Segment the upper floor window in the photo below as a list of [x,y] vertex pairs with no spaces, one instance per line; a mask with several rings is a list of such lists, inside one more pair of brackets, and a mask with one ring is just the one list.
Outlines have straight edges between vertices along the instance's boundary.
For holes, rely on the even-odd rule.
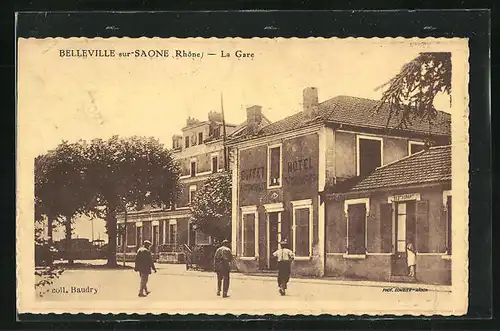
[[365,136],[357,136],[357,175],[362,176],[367,175],[372,172],[377,168],[381,166],[383,162],[383,142],[382,138],[377,137]]
[[203,142],[203,132],[199,132],[198,135],[198,144],[202,144]]
[[214,127],[213,132],[213,137],[216,138],[220,137],[220,126],[218,125]]
[[409,141],[408,146],[408,155],[411,155],[419,152],[425,149],[425,142]]
[[191,160],[190,167],[190,175],[191,177],[195,177],[196,175],[196,160]]
[[272,145],[274,146],[269,146],[268,151],[268,188],[275,187],[281,187],[282,167],[282,145]]
[[190,139],[189,137],[185,137],[185,148],[189,148],[190,144]]
[[197,189],[196,185],[193,185],[189,187],[189,204],[191,204],[195,197],[195,194]]
[[212,155],[211,161],[212,161],[211,165],[211,169],[212,173],[217,173],[218,171],[218,155]]

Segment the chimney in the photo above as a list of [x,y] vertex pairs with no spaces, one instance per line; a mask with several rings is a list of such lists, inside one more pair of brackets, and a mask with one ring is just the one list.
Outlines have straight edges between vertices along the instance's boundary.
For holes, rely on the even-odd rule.
[[318,91],[316,87],[308,87],[303,90],[303,110],[305,114],[309,115],[313,115],[318,109]]
[[177,149],[181,147],[182,141],[182,136],[178,135],[173,135],[172,138],[172,149]]
[[247,121],[248,131],[250,135],[256,135],[258,132],[259,126],[262,120],[262,107],[257,105],[256,105],[249,107],[246,109],[247,113]]
[[222,113],[216,112],[214,112],[210,111],[208,115],[208,121],[213,122],[222,122]]

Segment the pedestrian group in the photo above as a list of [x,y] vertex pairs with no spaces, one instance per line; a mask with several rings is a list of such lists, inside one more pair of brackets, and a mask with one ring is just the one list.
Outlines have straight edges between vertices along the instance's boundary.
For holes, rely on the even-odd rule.
[[[228,294],[230,281],[230,272],[233,258],[228,240],[223,240],[220,247],[216,250],[213,263],[215,271],[217,275],[217,296],[220,296],[222,291],[222,298],[229,298]],[[151,293],[147,288],[148,280],[152,270],[156,273],[157,272],[150,249],[151,245],[151,241],[145,240],[142,247],[137,251],[134,270],[140,274],[140,280],[139,297],[145,297]],[[294,258],[293,252],[289,249],[287,239],[280,242],[281,246],[272,255],[277,259],[278,267],[278,275],[277,279],[278,285],[278,290],[281,295],[285,295],[291,272],[291,265]]]

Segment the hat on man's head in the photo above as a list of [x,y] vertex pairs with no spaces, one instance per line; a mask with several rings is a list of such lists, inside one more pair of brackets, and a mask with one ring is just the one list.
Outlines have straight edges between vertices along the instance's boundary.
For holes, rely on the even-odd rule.
[[225,238],[222,242],[222,244],[229,244],[229,241],[226,239]]
[[143,243],[143,245],[151,245],[152,243],[148,240],[144,240]]
[[283,239],[280,243],[282,245],[287,245],[288,243],[287,239]]

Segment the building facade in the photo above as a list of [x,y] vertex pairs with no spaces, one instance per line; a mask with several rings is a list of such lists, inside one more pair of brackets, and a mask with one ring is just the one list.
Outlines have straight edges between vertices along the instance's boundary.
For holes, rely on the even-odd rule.
[[[129,258],[133,258],[137,249],[141,246],[144,240],[150,240],[152,244],[152,250],[156,255],[160,252],[171,253],[172,262],[177,262],[175,253],[180,252],[183,245],[191,246],[210,244],[212,239],[200,231],[196,230],[190,220],[190,205],[194,198],[197,190],[202,186],[209,176],[225,169],[223,136],[224,132],[222,114],[215,112],[209,112],[207,121],[202,121],[192,118],[188,118],[181,134],[172,136],[172,155],[180,167],[181,174],[180,179],[182,190],[177,201],[169,206],[146,206],[139,211],[128,211],[126,226],[124,215],[120,214],[117,219],[118,227],[117,253],[120,260],[123,256],[124,247]],[[225,123],[225,129],[228,140],[233,133],[246,129],[246,122],[239,126]],[[262,125],[269,124],[268,120],[264,118]]]
[[233,184],[232,247],[239,269],[245,273],[268,269],[276,269],[276,262],[271,256],[283,238],[288,240],[296,256],[293,273],[305,275],[322,276],[333,270],[328,265],[329,247],[340,243],[326,235],[326,218],[328,206],[325,202],[325,192],[333,187],[337,189],[347,186],[369,175],[377,168],[391,163],[424,149],[426,143],[445,145],[450,143],[450,114],[439,112],[435,124],[431,127],[422,123],[415,123],[404,129],[395,129],[399,123],[398,118],[394,116],[387,126],[388,110],[384,108],[377,113],[373,113],[378,102],[371,100],[341,96],[319,103],[317,88],[306,88],[303,93],[303,110],[278,122],[259,127],[260,107],[254,106],[247,109],[248,127],[234,135],[229,144],[233,153]]

